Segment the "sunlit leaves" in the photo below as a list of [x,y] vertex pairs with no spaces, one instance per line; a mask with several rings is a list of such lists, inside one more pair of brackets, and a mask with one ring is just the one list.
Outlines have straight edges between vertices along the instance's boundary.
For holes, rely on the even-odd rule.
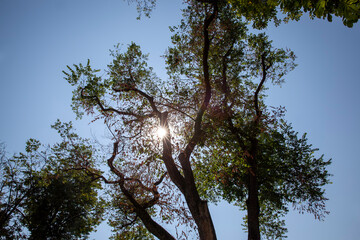
[[249,45],[253,50],[248,53],[250,65],[251,75],[256,76],[262,76],[264,67],[266,70],[267,78],[274,84],[280,84],[284,82],[283,78],[287,73],[295,68],[296,64],[294,63],[295,57],[294,53],[290,50],[278,49],[272,47],[272,43],[264,33],[256,35],[252,33],[249,37]]
[[354,23],[356,23],[360,17],[360,2],[356,0],[351,1],[343,0],[339,1],[331,0],[303,0],[299,1],[281,0],[266,0],[268,1],[255,0],[251,1],[247,0],[228,0],[228,2],[239,15],[244,17],[252,22],[254,27],[259,29],[267,27],[269,21],[273,20],[275,24],[279,24],[282,18],[286,21],[290,20],[299,20],[303,13],[309,13],[310,17],[314,18],[314,17],[326,19],[332,22],[332,16],[334,15],[342,18],[342,20],[345,26],[352,27]]
[[109,77],[108,81],[113,89],[125,88],[129,89],[133,88],[144,89],[150,94],[153,94],[157,91],[155,82],[157,78],[152,71],[152,68],[148,66],[147,62],[148,58],[148,55],[141,52],[140,46],[136,45],[134,42],[128,45],[126,52],[122,51],[119,44],[115,49],[111,51],[111,56],[114,58],[111,64],[108,65],[108,71]]

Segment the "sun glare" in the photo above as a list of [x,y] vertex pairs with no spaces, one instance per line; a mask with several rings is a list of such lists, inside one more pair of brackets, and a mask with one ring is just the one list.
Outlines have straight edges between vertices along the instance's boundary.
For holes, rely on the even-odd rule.
[[157,136],[162,139],[163,138],[167,135],[167,130],[163,127],[159,127],[157,130]]

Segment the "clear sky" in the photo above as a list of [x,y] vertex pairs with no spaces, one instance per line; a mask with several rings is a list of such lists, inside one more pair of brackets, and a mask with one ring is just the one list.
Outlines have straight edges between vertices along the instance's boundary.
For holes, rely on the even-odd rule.
[[[85,61],[89,58],[95,68],[104,68],[111,60],[108,50],[118,43],[128,44],[133,41],[142,46],[143,52],[150,52],[150,63],[160,77],[166,77],[162,55],[170,42],[168,26],[179,24],[181,0],[172,1],[160,0],[150,19],[144,18],[140,21],[136,20],[137,12],[134,4],[128,5],[126,1],[116,0],[0,0],[0,141],[5,141],[9,154],[23,150],[25,141],[30,137],[39,139],[44,143],[51,143],[57,140],[57,135],[50,127],[58,117],[63,121],[76,120],[70,106],[71,96],[71,88],[63,78],[62,70],[68,65]],[[333,184],[327,187],[328,207],[331,213],[323,222],[315,221],[313,216],[307,214],[301,215],[292,211],[286,218],[289,240],[317,239],[338,240],[357,239],[360,235],[360,173],[360,161],[358,152],[360,131],[360,23],[356,24],[350,29],[342,25],[341,21],[335,18],[332,23],[322,20],[311,20],[304,16],[300,21],[283,24],[279,27],[270,27],[266,30],[277,47],[286,47],[292,49],[298,57],[296,62],[300,65],[286,77],[286,82],[282,88],[276,87],[269,92],[268,103],[275,106],[281,105],[287,107],[287,118],[300,133],[308,132],[309,141],[323,153],[326,158],[333,158],[333,163],[329,170],[333,175],[332,180]],[[219,240],[247,239],[240,225],[243,214],[222,202],[218,207],[210,206]],[[76,127],[83,136],[90,137],[96,132],[96,126],[89,126],[87,120],[74,123]],[[97,239],[106,239],[109,234],[109,229],[105,228],[92,236]]]

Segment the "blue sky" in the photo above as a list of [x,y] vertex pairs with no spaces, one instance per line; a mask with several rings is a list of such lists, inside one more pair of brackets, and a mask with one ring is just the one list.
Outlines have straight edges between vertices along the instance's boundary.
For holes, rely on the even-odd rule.
[[[167,27],[179,23],[181,0],[171,1],[160,0],[150,19],[144,18],[140,21],[136,20],[137,12],[134,4],[128,5],[126,1],[116,0],[97,1],[93,0],[0,0],[0,140],[5,142],[9,153],[22,151],[26,140],[31,137],[39,139],[44,143],[51,143],[57,140],[57,134],[49,127],[58,118],[67,121],[76,119],[70,108],[71,88],[63,78],[62,70],[68,65],[85,61],[89,58],[95,68],[104,68],[110,61],[109,50],[118,43],[128,44],[133,41],[142,46],[143,52],[150,52],[150,63],[160,77],[166,77],[162,55],[170,42],[170,33]],[[328,207],[331,213],[323,222],[315,221],[313,216],[307,214],[301,215],[293,211],[286,217],[289,240],[312,239],[326,239],[330,240],[357,239],[360,234],[360,186],[360,164],[358,153],[360,130],[360,97],[358,93],[360,89],[360,23],[350,29],[342,25],[341,20],[335,18],[332,23],[322,20],[311,20],[304,16],[300,21],[282,25],[276,28],[271,26],[266,30],[277,47],[288,47],[296,53],[299,66],[287,76],[285,84],[281,87],[270,88],[268,103],[275,106],[283,105],[287,108],[287,118],[300,133],[308,132],[309,141],[323,153],[326,158],[333,158],[333,163],[329,169],[333,176],[333,184],[327,187]],[[240,225],[243,214],[222,202],[218,207],[210,206],[219,239],[247,239]],[[75,122],[76,127],[83,136],[90,137],[97,131],[96,126],[89,126],[87,120]],[[108,234],[108,228],[92,236],[97,239],[104,239]]]

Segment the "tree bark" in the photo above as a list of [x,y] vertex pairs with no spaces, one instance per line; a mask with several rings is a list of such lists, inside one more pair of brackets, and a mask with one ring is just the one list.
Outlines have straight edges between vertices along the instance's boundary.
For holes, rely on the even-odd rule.
[[207,202],[205,201],[200,201],[199,204],[200,215],[199,218],[198,223],[199,221],[198,228],[199,226],[200,239],[212,240],[216,240],[216,234],[215,230],[210,213],[208,207]]
[[188,206],[194,220],[198,228],[198,232],[201,240],[215,240],[217,239],[215,230],[210,212],[208,208],[207,201],[201,200],[201,199],[196,188],[195,183],[191,184],[186,184],[184,195]]
[[257,178],[255,174],[250,173],[249,176],[249,187],[248,189],[249,193],[247,201],[248,225],[248,240],[260,240],[259,218],[259,206],[258,191],[258,187]]

